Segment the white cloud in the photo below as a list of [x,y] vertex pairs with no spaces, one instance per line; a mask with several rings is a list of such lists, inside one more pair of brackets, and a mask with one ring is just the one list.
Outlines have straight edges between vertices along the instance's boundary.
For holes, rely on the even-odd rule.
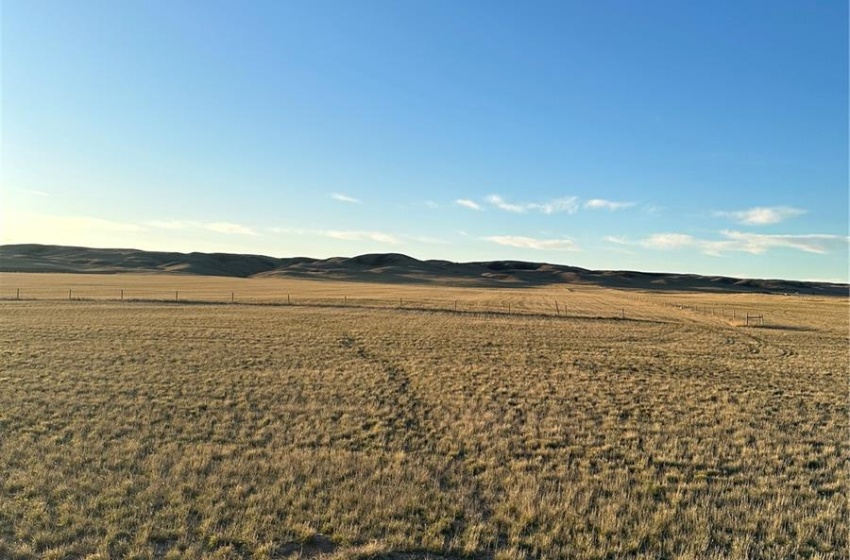
[[746,210],[736,211],[727,211],[715,212],[715,215],[729,218],[743,225],[765,225],[778,223],[783,221],[806,213],[806,211],[801,209],[790,207],[757,207]]
[[481,206],[477,203],[471,200],[467,199],[455,199],[455,204],[471,209],[476,210],[481,210]]
[[367,240],[390,244],[399,244],[400,240],[393,235],[381,232],[371,231],[344,231],[331,230],[327,231],[319,232],[323,235],[336,239],[350,241],[362,241]]
[[213,223],[208,223],[203,225],[204,229],[219,233],[227,234],[250,235],[254,236],[258,234],[255,231],[248,227],[237,224],[226,222],[215,222]]
[[333,193],[330,197],[336,200],[343,202],[356,204],[360,204],[361,202],[360,200],[350,196],[340,193]]
[[48,197],[49,193],[44,191],[33,189],[19,189],[19,191],[23,193],[40,197]]
[[305,233],[304,231],[291,228],[286,228],[275,226],[267,228],[269,233],[276,234],[301,234]]
[[721,234],[729,240],[719,249],[727,249],[759,254],[775,248],[795,249],[800,251],[819,254],[824,254],[836,249],[844,249],[850,239],[846,236],[823,234],[781,235],[769,235],[757,234],[734,231],[722,231]]
[[318,236],[347,241],[373,241],[390,244],[400,244],[401,240],[395,235],[377,231],[347,230],[325,230],[275,227],[271,227],[268,231],[275,234],[286,235],[309,236]]
[[144,223],[148,226],[156,228],[177,231],[183,231],[197,229],[201,229],[226,234],[248,235],[255,236],[259,234],[256,231],[249,227],[243,225],[227,222],[212,222],[208,223],[202,222],[182,220],[153,220]]
[[538,239],[520,236],[489,236],[482,239],[502,245],[514,247],[544,250],[578,251],[578,248],[572,240],[566,239]]
[[585,202],[584,207],[587,209],[600,209],[614,211],[631,207],[636,204],[633,202],[616,202],[603,199],[592,199]]
[[42,227],[59,230],[79,230],[109,232],[144,232],[145,228],[137,224],[124,222],[120,222],[98,218],[82,216],[53,216],[41,215],[36,218],[42,221]]
[[146,231],[141,225],[124,222],[117,222],[110,220],[106,220],[99,218],[91,218],[87,216],[58,216],[47,219],[62,227],[73,229],[80,229],[121,232]]
[[490,195],[485,199],[493,206],[501,210],[516,213],[525,213],[531,210],[539,211],[545,214],[550,214],[562,212],[575,213],[579,206],[577,197],[564,197],[541,203],[509,203],[505,199],[498,195]]
[[427,236],[413,236],[409,238],[416,242],[424,244],[449,245],[451,243],[443,239]]
[[693,237],[685,234],[669,233],[663,233],[661,234],[654,234],[641,241],[641,245],[648,248],[661,249],[676,249],[688,246],[693,245],[695,241]]
[[511,204],[506,202],[501,196],[497,195],[491,195],[487,197],[487,201],[494,206],[499,209],[510,212],[519,213],[523,213],[527,211],[527,207],[523,205]]
[[655,234],[640,240],[632,241],[622,237],[607,236],[603,239],[610,243],[621,245],[640,246],[651,249],[666,250],[680,249],[689,247],[711,256],[721,256],[726,253],[739,252],[754,254],[761,254],[774,249],[791,249],[810,253],[823,254],[844,250],[850,241],[850,237],[830,234],[771,235],[725,230],[720,232],[722,239],[698,239],[686,234],[672,233]]
[[154,220],[145,222],[146,225],[157,228],[172,230],[184,230],[191,229],[196,226],[191,222],[179,220]]
[[527,204],[528,208],[538,210],[546,214],[551,214],[561,212],[566,212],[571,214],[577,211],[579,206],[577,197],[564,197],[540,204]]
[[108,246],[114,243],[127,244],[138,238],[139,234],[148,233],[145,227],[135,223],[123,222],[87,216],[61,216],[15,211],[11,211],[6,207],[0,206],[0,243],[34,243],[91,246]]

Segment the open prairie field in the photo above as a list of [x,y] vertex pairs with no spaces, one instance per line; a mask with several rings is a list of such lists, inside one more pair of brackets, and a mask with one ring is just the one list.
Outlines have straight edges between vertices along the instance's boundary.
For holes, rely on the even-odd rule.
[[[623,291],[573,285],[527,288],[485,289],[277,279],[230,279],[169,275],[110,275],[2,274],[0,290],[0,558],[481,558],[504,559],[537,558],[848,558],[848,300],[843,298]],[[745,326],[746,314],[763,316],[764,324]]]

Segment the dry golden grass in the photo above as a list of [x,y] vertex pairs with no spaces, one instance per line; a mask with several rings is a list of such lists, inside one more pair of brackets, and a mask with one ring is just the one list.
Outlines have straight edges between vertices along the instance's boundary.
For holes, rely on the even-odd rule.
[[[502,291],[279,280],[241,280],[170,276],[4,275],[0,276],[3,299],[20,286],[57,299],[71,289],[92,300],[27,299],[0,303],[0,557],[5,558],[707,558],[846,558],[848,545],[848,302],[844,298],[638,293],[572,286]],[[110,301],[121,287],[147,292],[181,290],[190,299],[227,301],[235,290],[241,301],[278,302],[287,294],[322,304],[355,298],[351,306],[277,306]],[[402,306],[445,308],[457,299],[467,311],[512,303],[512,315],[398,309]],[[739,327],[730,315],[748,311],[766,316],[765,328]],[[556,299],[576,311],[570,317],[551,317]],[[624,309],[629,320],[614,319]]]

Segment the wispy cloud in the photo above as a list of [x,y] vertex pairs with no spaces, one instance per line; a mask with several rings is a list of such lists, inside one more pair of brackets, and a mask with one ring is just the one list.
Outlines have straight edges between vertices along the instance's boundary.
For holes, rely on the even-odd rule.
[[282,235],[290,234],[295,235],[305,235],[311,233],[307,230],[296,228],[288,228],[276,226],[268,227],[268,232],[275,234]]
[[603,239],[610,243],[635,246],[658,250],[672,250],[690,248],[712,256],[721,256],[726,253],[739,252],[754,254],[762,254],[774,249],[789,249],[818,254],[823,254],[845,250],[850,241],[850,237],[830,234],[772,235],[758,234],[728,230],[720,231],[721,239],[699,239],[687,234],[675,233],[664,233],[654,234],[642,239],[634,241],[621,237],[607,236]]
[[467,199],[457,199],[454,204],[467,208],[475,210],[482,210],[481,206],[477,203],[471,200]]
[[491,195],[487,197],[487,201],[492,205],[497,208],[505,211],[517,213],[523,213],[527,211],[527,207],[525,205],[511,204],[505,201],[501,196],[497,195]]
[[408,238],[415,242],[424,244],[443,245],[450,245],[451,243],[446,240],[434,237],[426,236],[413,236]]
[[795,217],[807,212],[804,210],[792,207],[756,207],[747,210],[735,211],[719,211],[714,214],[718,216],[729,218],[740,224],[747,225],[766,225],[779,223],[787,219]]
[[349,241],[372,241],[389,244],[398,244],[402,242],[394,235],[376,231],[346,231],[330,230],[321,232],[321,234],[331,238]]
[[194,222],[191,222],[179,220],[153,220],[145,222],[146,225],[157,228],[172,230],[187,230],[196,227]]
[[137,240],[145,238],[149,234],[149,230],[137,223],[113,220],[90,216],[56,215],[33,213],[22,211],[11,211],[6,207],[0,207],[0,243],[39,243],[104,247],[119,244],[123,246],[135,245]]
[[32,195],[40,197],[48,197],[49,193],[44,191],[33,189],[17,189],[21,192],[25,194]]
[[258,234],[252,229],[242,225],[226,222],[215,222],[211,223],[203,224],[204,229],[219,233],[227,234],[250,235],[254,236]]
[[361,200],[341,193],[334,193],[330,196],[335,200],[348,203],[359,204],[361,203]]
[[770,249],[781,248],[794,249],[811,253],[823,254],[838,250],[844,250],[850,239],[846,236],[826,234],[780,235],[768,235],[734,231],[722,231],[722,235],[727,238],[729,243],[738,250],[760,255]]
[[328,230],[276,227],[272,227],[267,230],[275,234],[284,235],[315,236],[328,237],[334,239],[346,241],[372,241],[389,244],[398,244],[402,243],[399,237],[395,235],[378,231],[352,230]]
[[551,214],[560,212],[575,213],[578,209],[578,201],[577,197],[564,197],[540,204],[536,204],[532,203],[527,205],[531,210],[538,210],[546,214]]
[[579,206],[577,197],[564,197],[541,203],[513,203],[507,202],[502,196],[493,194],[486,198],[487,202],[496,208],[505,211],[515,213],[525,213],[529,211],[538,211],[547,214],[559,213],[561,212],[574,213],[578,210]]
[[42,219],[46,222],[59,229],[88,230],[94,230],[104,232],[141,232],[146,231],[144,227],[134,223],[119,222],[115,221],[98,218],[81,216],[43,216]]
[[597,209],[613,211],[624,209],[634,206],[635,202],[618,202],[601,199],[592,199],[584,202],[584,208],[589,209]]
[[514,247],[542,250],[577,251],[578,247],[572,240],[566,239],[541,239],[519,236],[490,236],[483,239],[497,244]]
[[156,228],[179,231],[184,231],[196,229],[200,229],[225,234],[248,235],[255,236],[259,234],[250,227],[229,222],[204,222],[181,220],[153,220],[144,223],[145,225]]
[[684,234],[670,233],[663,233],[659,234],[653,234],[639,243],[646,247],[656,249],[675,249],[688,246],[693,245],[695,240],[692,236]]

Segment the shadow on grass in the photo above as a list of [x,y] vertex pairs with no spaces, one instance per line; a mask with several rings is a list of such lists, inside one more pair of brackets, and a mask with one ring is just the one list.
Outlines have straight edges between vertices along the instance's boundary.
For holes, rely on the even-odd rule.
[[[469,554],[459,554],[427,549],[393,549],[377,542],[358,545],[343,545],[335,542],[325,535],[317,534],[301,542],[291,542],[282,544],[272,551],[270,557],[274,559],[349,560],[468,560],[476,559],[493,560],[495,554],[490,551],[479,551]],[[236,549],[238,555],[245,552]]]
[[802,326],[786,325],[764,324],[766,325],[751,325],[747,328],[753,328],[763,330],[795,331],[796,332],[817,332],[818,329],[811,327]]
[[[528,319],[532,318],[556,321],[601,321],[633,323],[669,324],[674,322],[667,320],[639,318],[613,313],[609,315],[584,315],[554,314],[520,310],[513,311],[494,309],[484,309],[417,306],[413,304],[406,304],[399,306],[361,304],[352,299],[347,303],[293,301],[289,303],[285,302],[241,301],[230,302],[183,299],[179,300],[165,299],[124,299],[121,303],[134,304],[151,304],[181,306],[227,306],[323,308],[395,312],[442,314],[465,316],[513,318]],[[98,302],[104,300],[85,300],[81,298],[74,301],[93,301]]]

